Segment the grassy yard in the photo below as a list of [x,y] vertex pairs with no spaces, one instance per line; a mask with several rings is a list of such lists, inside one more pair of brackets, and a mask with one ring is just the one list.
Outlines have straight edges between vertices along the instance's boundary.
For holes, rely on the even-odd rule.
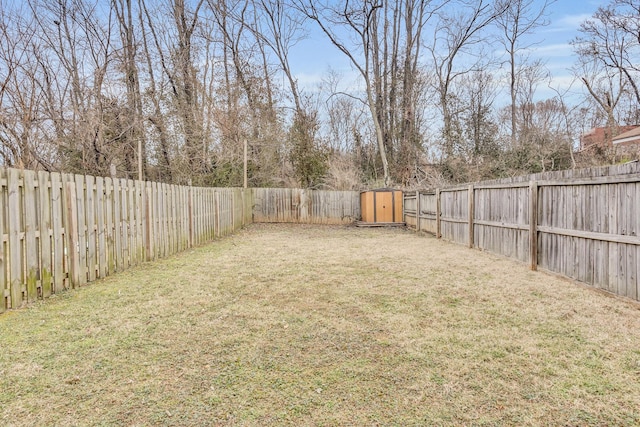
[[255,225],[231,237],[159,262],[150,263],[28,308],[0,315],[0,419],[3,425],[203,426],[216,425],[563,425],[640,425],[640,305],[602,294],[543,273],[529,271],[523,264],[402,230]]

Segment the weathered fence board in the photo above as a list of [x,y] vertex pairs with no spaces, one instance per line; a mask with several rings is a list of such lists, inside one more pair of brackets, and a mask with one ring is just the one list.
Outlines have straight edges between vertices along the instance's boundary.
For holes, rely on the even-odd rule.
[[27,289],[27,301],[30,302],[37,300],[41,290],[39,283],[39,271],[38,266],[39,258],[36,235],[38,227],[37,221],[36,202],[36,173],[32,171],[25,171],[23,177],[24,183],[23,187],[24,191],[23,195],[24,207],[24,252],[26,268],[25,269]]
[[96,210],[95,214],[96,222],[95,226],[96,228],[96,240],[97,262],[97,275],[100,279],[106,277],[107,273],[107,258],[105,220],[104,178],[100,177],[96,177]]
[[114,204],[113,179],[106,177],[105,182],[105,242],[107,249],[107,267],[106,265],[107,275],[113,274],[116,270],[115,233]]
[[403,205],[404,209],[404,221],[407,226],[420,230],[419,219],[419,213],[418,200],[419,196],[414,193],[409,193],[404,195],[404,201]]
[[253,211],[253,222],[291,223],[326,224],[351,224],[360,217],[360,210],[359,193],[355,191],[335,191],[292,189],[260,188],[252,189],[254,202]]
[[[65,249],[67,246],[67,235],[64,225],[64,202],[62,188],[62,179],[60,173],[51,173],[49,179],[50,179],[51,224],[52,224],[51,237],[53,244],[53,293],[57,293],[67,288],[68,284],[67,275],[67,269],[68,263],[65,262]],[[45,177],[41,182],[47,178]]]
[[216,235],[225,235],[252,221],[253,193],[249,190],[218,188],[201,188],[97,177],[0,168],[0,302],[0,312],[52,295],[70,287],[77,287],[148,260],[169,255],[212,239]]
[[461,186],[424,193],[406,193],[405,222],[417,229],[430,232],[445,239],[464,244],[473,243],[473,247],[497,253],[529,263],[532,269],[540,267],[586,283],[598,288],[637,300],[640,299],[640,200],[640,165],[635,163],[621,166],[549,173],[477,183],[472,186]]
[[[8,238],[6,226],[7,204],[7,197],[6,186],[2,186],[0,189],[0,269],[0,313],[4,312],[10,305],[11,292],[10,281],[7,280],[7,258]],[[6,169],[0,169],[0,180],[6,182]]]
[[38,179],[39,218],[39,234],[40,256],[41,269],[40,270],[40,279],[42,292],[41,296],[45,298],[49,297],[52,293],[53,286],[52,279],[53,278],[51,232],[52,228],[51,213],[51,188],[46,172],[38,172]]
[[469,239],[468,230],[469,232],[468,223],[469,218],[468,211],[468,188],[451,190],[443,189],[440,194],[441,200],[441,234],[444,239],[462,243],[467,243]]
[[436,213],[437,211],[437,202],[435,193],[419,193],[419,203],[420,211],[419,222],[420,230],[435,234],[437,225]]
[[87,280],[90,282],[96,280],[98,260],[97,243],[96,230],[97,232],[96,215],[97,206],[96,208],[94,196],[96,188],[94,176],[85,176],[86,194],[86,218],[87,240],[87,255],[88,273]]
[[21,230],[23,230],[22,217],[22,211],[23,213],[20,180],[19,171],[12,169],[7,172],[8,203],[9,246],[8,247],[10,256],[9,277],[10,284],[11,308],[21,305],[23,301],[23,283],[25,283],[22,276],[23,266],[23,253],[22,249],[23,241],[21,237]]
[[119,271],[123,270],[123,248],[122,243],[123,225],[121,217],[121,203],[122,199],[121,190],[121,180],[116,178],[112,179],[113,218],[113,229],[114,251],[114,271]]
[[71,249],[78,252],[78,270],[74,287],[85,285],[87,282],[87,272],[88,268],[87,261],[87,238],[86,234],[87,230],[86,223],[86,209],[85,184],[84,176],[80,175],[75,175],[76,205],[76,210],[77,216],[76,223],[77,227],[75,231],[77,235],[77,248],[73,248]]

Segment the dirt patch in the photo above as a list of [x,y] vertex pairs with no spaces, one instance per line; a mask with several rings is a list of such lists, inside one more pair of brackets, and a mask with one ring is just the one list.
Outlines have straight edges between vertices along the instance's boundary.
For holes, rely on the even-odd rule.
[[402,230],[315,226],[255,225],[231,237],[162,261],[147,264],[26,309],[0,315],[0,417],[6,425],[542,425],[637,425],[640,421],[640,304],[602,294],[540,272],[530,272],[523,264]]

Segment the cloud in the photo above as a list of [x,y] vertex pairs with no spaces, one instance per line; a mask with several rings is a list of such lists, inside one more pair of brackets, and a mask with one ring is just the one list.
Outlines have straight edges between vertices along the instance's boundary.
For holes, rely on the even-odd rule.
[[547,44],[534,46],[530,49],[534,52],[541,55],[562,56],[569,56],[573,52],[573,48],[570,43],[553,43],[551,44]]
[[552,24],[548,27],[541,30],[541,33],[549,34],[560,33],[574,34],[579,30],[580,26],[585,20],[590,19],[593,15],[586,13],[570,15],[565,15],[559,18],[553,20]]
[[568,15],[561,18],[555,23],[554,22],[554,27],[559,27],[565,30],[575,30],[579,28],[581,23],[588,19],[592,17],[592,14],[584,14]]
[[299,72],[294,76],[300,86],[305,87],[309,87],[318,85],[322,82],[323,74],[318,72],[315,73]]

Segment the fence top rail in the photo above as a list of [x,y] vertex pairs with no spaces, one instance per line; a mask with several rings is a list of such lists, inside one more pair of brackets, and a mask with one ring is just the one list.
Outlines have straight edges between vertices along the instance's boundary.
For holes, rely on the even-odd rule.
[[[582,178],[572,178],[556,180],[536,180],[508,183],[472,184],[474,189],[498,189],[525,188],[534,183],[539,187],[552,186],[574,186],[593,185],[616,184],[640,182],[640,173],[594,177]],[[464,184],[438,189],[442,192],[456,192],[469,190],[469,184]],[[433,195],[436,191],[427,191],[419,193],[422,195]],[[406,195],[406,199],[412,196]]]
[[477,182],[481,185],[498,184],[507,184],[516,182],[545,181],[553,182],[560,181],[564,181],[576,179],[588,179],[592,177],[621,176],[640,173],[640,162],[635,161],[619,165],[602,166],[598,167],[574,169],[544,172],[507,178],[488,180]]
[[440,192],[442,193],[445,192],[449,192],[468,191],[469,189],[469,185],[467,184],[462,186],[462,185],[444,188],[440,188]]
[[621,175],[607,176],[587,178],[576,178],[567,180],[537,181],[538,186],[569,186],[592,185],[610,184],[627,183],[640,182],[640,173],[633,173],[635,174]]
[[[117,182],[123,185],[140,185],[147,186],[155,184],[160,185],[165,185],[175,187],[182,187],[194,189],[203,189],[219,191],[236,190],[251,190],[251,188],[233,187],[215,187],[193,186],[186,184],[174,184],[147,180],[143,181],[126,178],[117,178],[90,175],[76,174],[42,171],[34,171],[37,172],[43,172],[49,175],[55,175],[73,179],[77,177],[81,177],[99,180],[109,180],[109,182]],[[33,184],[33,188],[37,188],[42,184],[51,187],[51,182],[39,182],[37,179]],[[7,187],[9,180],[5,177],[0,178],[0,187]],[[20,187],[24,186],[24,181],[22,174],[17,177],[18,186]],[[0,167],[2,169],[15,169],[22,172],[24,170],[15,168]],[[35,172],[33,171],[24,169],[27,172]],[[62,180],[58,186],[62,187]]]
[[474,185],[475,190],[476,189],[502,189],[521,188],[525,188],[530,186],[530,182],[517,182],[519,183],[499,184],[487,184],[481,185],[483,184]]

